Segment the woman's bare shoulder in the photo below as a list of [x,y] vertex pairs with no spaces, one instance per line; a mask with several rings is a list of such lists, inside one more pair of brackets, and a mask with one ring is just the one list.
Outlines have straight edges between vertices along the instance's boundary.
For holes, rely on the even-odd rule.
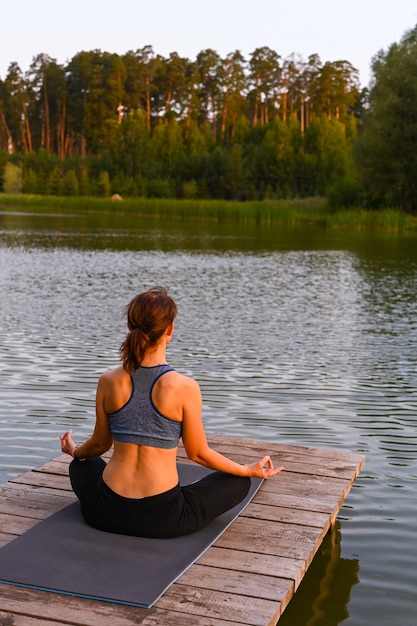
[[160,379],[162,383],[163,381],[168,386],[183,390],[189,392],[193,391],[195,392],[200,390],[200,387],[197,381],[191,377],[180,373],[173,369]]
[[99,384],[122,384],[129,381],[130,383],[130,376],[122,366],[106,371],[101,374],[99,378]]

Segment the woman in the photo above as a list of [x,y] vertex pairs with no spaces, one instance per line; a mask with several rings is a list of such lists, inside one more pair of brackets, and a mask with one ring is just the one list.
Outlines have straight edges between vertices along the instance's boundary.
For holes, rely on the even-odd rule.
[[[283,467],[275,469],[269,455],[253,465],[241,465],[212,450],[208,445],[201,416],[202,400],[199,385],[192,379],[177,372],[166,363],[166,348],[172,337],[177,308],[164,287],[156,287],[134,297],[127,308],[128,333],[120,348],[122,366],[100,375],[96,396],[96,422],[92,436],[78,448],[74,443],[71,429],[60,438],[62,451],[74,457],[69,470],[73,489],[80,501],[85,520],[92,526],[109,532],[148,537],[170,537],[188,534],[196,531],[244,499],[249,489],[251,476],[265,478],[276,475]],[[217,471],[191,485],[180,488],[177,469],[177,450],[180,436],[189,459]],[[100,457],[114,444],[114,451],[107,465]]]

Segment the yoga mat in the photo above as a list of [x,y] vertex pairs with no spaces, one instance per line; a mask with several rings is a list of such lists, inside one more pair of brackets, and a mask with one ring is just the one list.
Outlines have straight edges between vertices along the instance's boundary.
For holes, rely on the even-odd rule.
[[[248,496],[238,505],[222,515],[198,532],[183,537],[164,539],[154,539],[134,537],[103,532],[89,527],[83,519],[78,501],[44,520],[22,535],[0,549],[0,582],[20,586],[86,598],[150,608],[161,596],[217,539],[245,508],[260,487],[262,480],[252,478]],[[190,484],[211,472],[199,465],[178,464],[181,485]]]

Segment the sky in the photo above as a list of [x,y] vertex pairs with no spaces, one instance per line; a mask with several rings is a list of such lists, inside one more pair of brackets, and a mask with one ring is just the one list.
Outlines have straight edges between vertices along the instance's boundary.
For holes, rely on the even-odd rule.
[[17,0],[4,0],[0,13],[0,78],[5,79],[10,63],[17,62],[23,72],[27,71],[34,57],[42,52],[63,65],[78,52],[98,49],[102,51],[120,54],[151,45],[155,53],[167,58],[172,51],[193,61],[200,51],[211,48],[223,57],[238,49],[247,61],[256,48],[266,46],[275,51],[284,59],[295,53],[306,61],[311,54],[318,54],[322,63],[346,60],[358,70],[361,86],[367,86],[371,76],[371,60],[381,49],[386,50],[392,43],[400,41],[405,32],[417,25],[417,0],[237,0],[212,0],[199,2],[188,0],[156,0],[152,2],[141,0]]

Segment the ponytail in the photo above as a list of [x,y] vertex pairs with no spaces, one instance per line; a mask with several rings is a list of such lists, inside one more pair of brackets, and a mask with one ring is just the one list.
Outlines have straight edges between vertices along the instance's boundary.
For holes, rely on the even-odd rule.
[[177,314],[177,308],[174,302],[164,287],[156,287],[134,297],[126,308],[128,333],[120,348],[120,353],[124,369],[129,373],[137,369],[143,360],[148,349],[156,345],[168,326],[173,322]]

